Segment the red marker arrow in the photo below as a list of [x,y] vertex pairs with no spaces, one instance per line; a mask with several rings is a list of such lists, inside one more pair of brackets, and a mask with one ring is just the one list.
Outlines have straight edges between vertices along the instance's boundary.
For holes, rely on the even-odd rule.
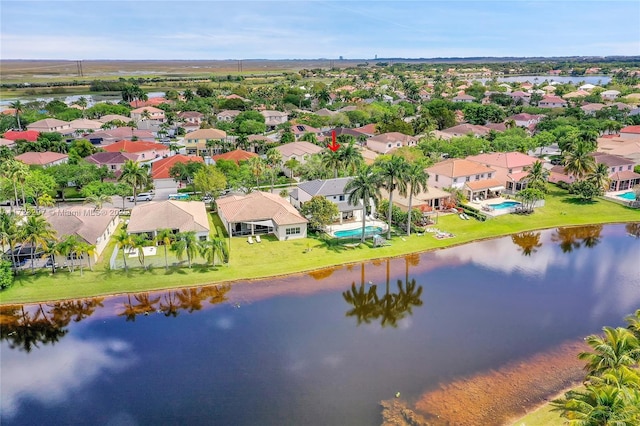
[[336,141],[336,136],[335,131],[332,131],[332,143],[327,147],[330,149],[334,152],[338,150],[340,146]]

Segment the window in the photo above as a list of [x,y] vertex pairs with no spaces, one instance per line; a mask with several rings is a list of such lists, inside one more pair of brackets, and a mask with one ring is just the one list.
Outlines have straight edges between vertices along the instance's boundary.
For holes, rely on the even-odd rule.
[[467,176],[465,179],[466,182],[470,182],[470,176]]
[[492,173],[488,173],[488,177],[489,179],[492,178]]
[[480,179],[480,175],[476,175],[475,178],[476,181]]
[[622,171],[623,169],[623,168],[621,165],[619,168],[619,171]]
[[612,173],[615,172],[615,167],[612,167],[611,170]]
[[203,236],[199,236],[199,241],[205,241],[207,240],[207,236],[205,235],[201,235]]
[[457,183],[458,179],[457,178],[453,178],[453,183]]
[[438,182],[439,180],[439,175],[435,175],[435,182]]
[[339,201],[345,201],[345,195],[340,195],[339,197]]
[[632,166],[630,165],[628,165],[627,168],[627,170],[632,170]]
[[513,169],[509,168],[511,169],[508,169],[508,173],[511,174],[513,173]]
[[296,227],[292,228],[287,228],[286,231],[286,235],[297,235],[301,234],[301,228],[299,227]]

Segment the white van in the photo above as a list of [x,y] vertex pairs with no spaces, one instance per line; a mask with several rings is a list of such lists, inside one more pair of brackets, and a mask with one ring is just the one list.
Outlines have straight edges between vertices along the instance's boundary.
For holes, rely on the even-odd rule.
[[[151,201],[153,198],[153,194],[151,193],[139,193],[141,194],[137,194],[135,198],[135,201]],[[129,196],[128,198],[127,196],[128,201],[134,202],[134,198],[133,196]]]

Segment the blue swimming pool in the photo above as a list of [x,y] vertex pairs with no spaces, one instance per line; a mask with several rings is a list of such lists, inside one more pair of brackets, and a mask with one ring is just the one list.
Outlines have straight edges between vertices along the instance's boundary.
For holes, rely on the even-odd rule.
[[[334,236],[338,238],[358,237],[361,236],[362,231],[362,227],[352,229],[344,230],[334,232]],[[384,230],[380,227],[376,226],[365,226],[365,235],[369,236],[375,234],[380,233]]]
[[498,204],[489,204],[489,206],[495,209],[504,209],[514,207],[521,204],[521,203],[514,201],[505,201]]
[[625,193],[617,195],[619,197],[628,200],[635,200],[635,193],[634,191],[630,191]]

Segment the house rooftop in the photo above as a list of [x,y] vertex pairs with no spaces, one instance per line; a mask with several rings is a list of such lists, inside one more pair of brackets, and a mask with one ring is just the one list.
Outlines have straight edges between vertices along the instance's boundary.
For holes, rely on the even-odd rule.
[[310,181],[306,181],[298,184],[298,188],[313,196],[319,195],[325,196],[345,194],[345,188],[352,179],[351,177],[321,180],[319,179]]
[[286,225],[304,223],[309,221],[298,213],[295,207],[278,195],[264,192],[256,191],[243,196],[238,195],[234,195],[218,198],[216,202],[218,208],[229,223],[245,222],[252,221],[272,220],[276,225]]
[[453,178],[458,177],[462,177],[480,174],[493,173],[495,170],[476,162],[465,159],[446,159],[448,160],[441,161],[426,169],[430,175],[435,174],[451,177]]
[[108,152],[118,152],[120,151],[129,153],[146,152],[144,151],[160,150],[160,151],[169,149],[168,147],[162,144],[152,142],[136,141],[122,140],[109,145],[104,147],[103,149]]
[[131,216],[127,228],[127,232],[132,233],[152,232],[158,229],[177,229],[181,232],[191,231],[200,232],[208,232],[210,229],[206,208],[204,203],[199,201],[186,201],[164,200],[166,201],[144,203],[134,207],[131,212]]
[[18,140],[26,140],[32,142],[36,142],[41,132],[35,130],[17,131],[11,130],[4,133],[3,138],[15,141]]
[[287,157],[291,157],[292,155],[301,156],[319,153],[323,150],[323,148],[311,143],[303,141],[298,141],[278,146],[274,148],[281,152],[282,156]]
[[189,133],[184,136],[184,140],[199,139],[197,140],[203,139],[207,140],[208,139],[214,139],[212,140],[222,139],[226,138],[227,135],[225,131],[219,129],[215,129],[209,128],[211,129],[200,129]]
[[252,153],[241,149],[238,149],[225,153],[212,156],[213,161],[223,160],[232,161],[238,163],[242,161],[247,161],[252,158],[259,157],[258,154]]
[[20,161],[28,165],[45,165],[68,158],[68,155],[55,152],[46,151],[44,152],[26,152],[22,154],[16,156],[15,159]]
[[119,209],[101,209],[98,215],[93,207],[83,206],[70,206],[63,209],[47,209],[44,214],[45,218],[56,232],[59,240],[64,236],[69,235],[76,235],[87,243],[92,244],[96,244],[99,237],[103,235],[108,226],[119,213]]
[[488,166],[489,167],[493,166],[508,169],[522,168],[531,165],[539,159],[519,152],[511,152],[503,153],[499,152],[497,153],[486,153],[473,156],[468,156],[466,160],[474,161]]
[[169,170],[177,163],[184,163],[193,162],[204,163],[203,157],[197,156],[190,156],[179,154],[161,159],[152,163],[151,173],[152,179],[167,179],[171,178],[169,174]]

